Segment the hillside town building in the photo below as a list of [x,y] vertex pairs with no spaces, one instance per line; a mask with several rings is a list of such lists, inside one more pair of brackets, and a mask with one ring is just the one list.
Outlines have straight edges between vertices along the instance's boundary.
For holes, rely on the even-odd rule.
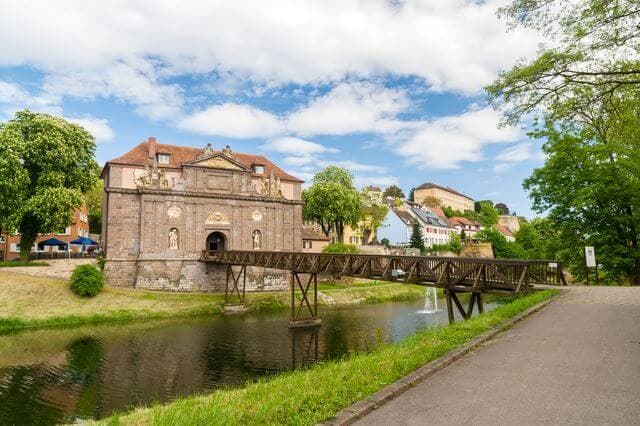
[[[106,163],[102,173],[105,190],[103,208],[103,242],[107,260],[105,272],[110,285],[134,288],[181,291],[222,291],[225,285],[224,267],[208,266],[198,260],[203,251],[234,250],[302,251],[302,221],[301,180],[287,173],[263,156],[233,152],[230,147],[215,150],[210,144],[201,149],[159,143],[151,137],[127,153]],[[248,268],[247,289],[286,288],[289,277],[284,272],[259,268]]]
[[422,205],[426,197],[433,197],[437,199],[442,207],[448,207],[461,212],[468,210],[474,211],[474,200],[471,198],[451,188],[445,187],[432,183],[426,183],[414,188],[414,201]]
[[449,240],[451,234],[457,231],[449,225],[444,217],[440,217],[428,207],[421,206],[415,203],[406,202],[401,205],[390,207],[388,213],[377,231],[378,238],[382,241],[384,238],[390,245],[399,246],[408,244],[413,230],[413,225],[417,223],[422,227],[425,246],[430,247],[437,244],[446,244]]
[[[33,257],[43,253],[49,254],[64,250],[73,253],[77,253],[88,249],[80,245],[69,245],[70,242],[82,237],[89,238],[89,221],[86,205],[81,208],[73,211],[71,224],[55,233],[47,234],[42,234],[37,237],[36,241],[32,247],[31,252]],[[20,234],[6,234],[0,234],[0,260],[12,260],[20,257],[20,244],[21,238]],[[54,238],[67,244],[67,247],[59,246],[42,246],[41,242]]]

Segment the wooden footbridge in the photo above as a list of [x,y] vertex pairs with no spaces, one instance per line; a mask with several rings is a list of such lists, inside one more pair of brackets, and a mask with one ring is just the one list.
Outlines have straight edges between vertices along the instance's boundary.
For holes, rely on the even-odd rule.
[[[225,305],[235,301],[241,305],[245,302],[246,271],[248,266],[261,267],[291,271],[291,327],[319,324],[317,305],[318,274],[326,274],[384,280],[442,288],[445,294],[449,321],[454,322],[454,305],[464,319],[470,318],[476,305],[479,312],[483,312],[482,293],[512,294],[529,291],[534,284],[566,285],[561,263],[542,260],[522,260],[394,255],[341,254],[253,251],[203,251],[201,258],[203,262],[226,265]],[[458,293],[470,293],[469,305],[465,308],[458,297]]]

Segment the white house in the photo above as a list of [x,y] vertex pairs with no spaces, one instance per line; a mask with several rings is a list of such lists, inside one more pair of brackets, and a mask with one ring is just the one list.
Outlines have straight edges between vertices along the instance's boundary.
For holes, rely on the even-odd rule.
[[397,208],[390,208],[388,211],[386,216],[377,230],[377,237],[379,242],[385,239],[389,241],[389,244],[396,246],[401,245],[405,245],[409,242],[412,231],[413,224],[415,220],[411,215],[404,210]]
[[423,227],[425,244],[428,248],[436,244],[446,244],[449,240],[450,234],[456,232],[454,228],[450,227],[444,219],[439,217],[426,207],[420,207],[413,205],[409,207],[408,211]]

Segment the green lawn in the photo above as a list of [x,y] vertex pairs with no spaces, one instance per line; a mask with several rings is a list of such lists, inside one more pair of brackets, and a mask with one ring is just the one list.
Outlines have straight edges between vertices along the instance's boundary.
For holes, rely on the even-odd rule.
[[342,361],[333,361],[317,365],[307,370],[285,373],[270,379],[262,379],[243,388],[217,391],[207,395],[183,398],[169,404],[137,409],[131,413],[115,415],[100,422],[108,424],[127,424],[184,425],[221,424],[239,425],[252,424],[289,424],[312,425],[332,417],[340,410],[374,393],[389,384],[429,362],[445,354],[491,328],[555,294],[557,290],[546,290],[518,298],[478,317],[448,326],[435,328],[416,334],[399,343],[385,345],[372,353],[353,356]]
[[[155,292],[107,287],[94,298],[84,298],[71,293],[68,281],[46,277],[40,277],[0,270],[0,332],[25,328],[73,325],[114,321],[126,321],[175,317],[188,317],[220,314],[224,301],[224,296],[220,294],[202,293],[181,293]],[[406,300],[423,297],[424,289],[401,284],[385,283],[360,283],[356,286],[330,286],[332,290],[319,290],[319,304],[339,304],[368,303],[398,300]],[[288,309],[290,296],[289,292],[267,292],[263,293],[247,293],[247,308],[254,311],[265,310]]]

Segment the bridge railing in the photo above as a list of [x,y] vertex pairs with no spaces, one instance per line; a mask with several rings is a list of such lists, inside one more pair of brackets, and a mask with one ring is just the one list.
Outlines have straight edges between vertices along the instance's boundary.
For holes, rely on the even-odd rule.
[[560,285],[564,284],[564,280],[561,263],[541,260],[499,259],[451,257],[358,254],[339,254],[272,251],[223,251],[211,252],[204,250],[202,254],[201,260],[215,263],[264,267],[287,270],[298,273],[325,273],[390,280],[401,280],[412,283],[429,283],[436,286],[446,288],[454,286],[476,288],[483,291],[492,290],[522,291],[532,284],[545,284]]

